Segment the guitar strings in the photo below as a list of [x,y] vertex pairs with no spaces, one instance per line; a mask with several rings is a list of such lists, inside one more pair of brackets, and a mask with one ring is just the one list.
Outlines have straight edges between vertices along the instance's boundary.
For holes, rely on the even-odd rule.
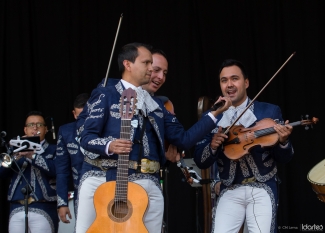
[[[116,218],[120,219],[126,216],[128,212],[127,198],[128,180],[128,173],[129,153],[120,153],[119,156],[118,161],[116,189],[116,198],[115,202],[116,208],[115,207]],[[127,102],[129,101],[125,100],[125,104],[122,104],[121,109],[122,109],[121,114],[121,127],[120,138],[127,140],[130,140],[130,133],[131,119],[133,115],[130,105],[134,101]]]

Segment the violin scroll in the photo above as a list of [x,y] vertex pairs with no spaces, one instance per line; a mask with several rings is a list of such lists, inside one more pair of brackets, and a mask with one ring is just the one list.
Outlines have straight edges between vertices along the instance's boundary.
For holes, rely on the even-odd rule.
[[[312,128],[314,123],[315,125],[319,120],[318,118],[314,117],[313,116],[312,120],[307,119],[309,118],[309,115],[306,115],[306,120],[302,120],[301,121],[301,125],[305,125],[305,130],[308,130],[310,125],[311,129]],[[303,117],[301,118],[303,119]]]

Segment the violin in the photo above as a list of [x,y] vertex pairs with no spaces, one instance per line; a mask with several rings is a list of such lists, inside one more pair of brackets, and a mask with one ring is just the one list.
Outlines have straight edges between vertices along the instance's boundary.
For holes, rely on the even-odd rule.
[[[180,156],[180,161],[177,162],[177,166],[180,168],[184,175],[186,179],[186,180],[190,185],[193,184],[193,179],[190,174],[187,168],[183,159],[184,150]],[[174,108],[172,102],[168,99],[164,104],[165,107],[171,114],[176,115],[174,111]],[[165,151],[167,151],[170,144],[166,141],[165,142]]]
[[[223,147],[224,153],[228,158],[232,160],[236,160],[249,153],[252,148],[256,146],[266,147],[270,147],[277,144],[279,137],[273,127],[277,122],[269,118],[265,118],[256,123],[253,127],[247,128],[242,127],[244,126],[235,126],[230,129],[228,134],[228,138],[226,142],[224,142]],[[292,126],[305,125],[305,129],[309,129],[309,125],[317,124],[318,118],[313,117],[312,120],[304,120],[291,123],[288,124]]]

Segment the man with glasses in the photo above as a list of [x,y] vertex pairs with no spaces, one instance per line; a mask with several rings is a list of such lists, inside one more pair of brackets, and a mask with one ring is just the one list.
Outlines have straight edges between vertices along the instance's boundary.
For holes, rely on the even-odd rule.
[[[39,136],[40,144],[44,151],[41,153],[37,153],[33,150],[21,151],[14,154],[14,161],[12,161],[10,168],[0,167],[0,177],[9,177],[11,181],[8,192],[8,200],[10,203],[9,232],[24,232],[27,226],[29,232],[38,233],[50,232],[55,233],[58,231],[58,222],[56,188],[56,171],[54,162],[56,150],[56,145],[51,145],[46,141],[45,136],[48,130],[42,113],[38,111],[33,111],[28,113],[25,124],[24,131],[25,135],[20,139],[22,140],[26,137],[35,137]],[[28,224],[26,224],[25,205],[26,200],[28,204]],[[32,190],[28,190],[30,185]]]

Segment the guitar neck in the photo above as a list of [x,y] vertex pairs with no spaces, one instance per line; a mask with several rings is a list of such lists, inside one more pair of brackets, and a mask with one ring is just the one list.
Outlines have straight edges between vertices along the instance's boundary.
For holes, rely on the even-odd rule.
[[[127,154],[123,153],[125,154],[119,154],[117,170],[116,186],[115,195],[115,199],[119,201],[126,201],[127,199],[128,183],[128,172],[129,160],[129,156],[128,152]],[[130,140],[130,132],[131,120],[129,119],[122,119],[121,122],[121,126],[120,137],[121,139]]]

